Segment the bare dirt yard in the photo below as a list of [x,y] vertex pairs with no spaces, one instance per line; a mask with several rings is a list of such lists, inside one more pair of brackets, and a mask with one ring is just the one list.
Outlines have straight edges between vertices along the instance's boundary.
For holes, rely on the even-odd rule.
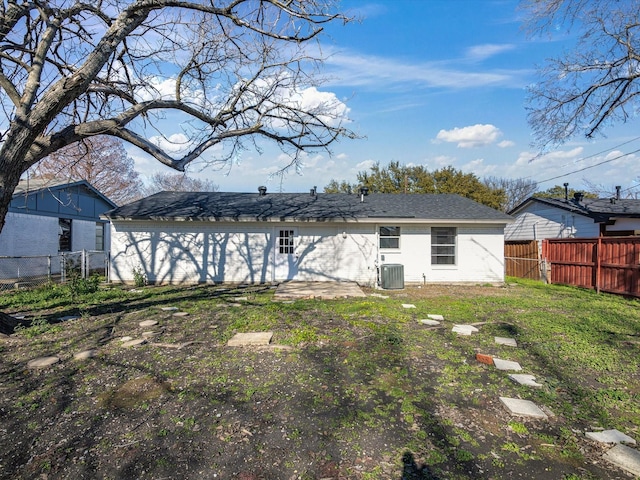
[[[562,370],[550,359],[565,355],[564,349],[528,333],[525,312],[542,309],[567,311],[568,293],[539,293],[526,286],[430,286],[385,292],[359,299],[274,301],[273,287],[233,286],[113,288],[78,301],[54,292],[43,305],[35,294],[31,305],[3,307],[5,313],[25,315],[32,325],[0,340],[0,478],[13,479],[492,479],[618,479],[634,478],[601,459],[610,446],[585,439],[585,430],[615,426],[634,434],[627,416],[614,419],[627,403],[606,399],[596,409],[587,392],[619,391],[596,374],[577,383],[570,368]],[[510,381],[505,373],[475,360],[478,352],[519,361],[545,385],[534,391]],[[549,413],[548,420],[512,416],[499,401],[500,396],[532,399]],[[226,342],[237,332],[273,331],[273,338],[269,346],[229,347]],[[472,336],[458,336],[450,330],[457,323],[474,323],[480,331]],[[30,359],[54,356],[60,360],[45,368],[29,368]],[[639,386],[636,370],[634,383],[626,384],[627,400],[637,401]],[[419,322],[430,314],[443,314],[442,325],[427,326]],[[494,336],[517,338],[518,348],[495,344]],[[638,357],[638,345],[631,342],[625,354],[632,364]],[[630,303],[634,315],[639,316],[637,303]],[[145,342],[133,346],[127,341],[139,339]],[[75,358],[83,351],[88,358]]]

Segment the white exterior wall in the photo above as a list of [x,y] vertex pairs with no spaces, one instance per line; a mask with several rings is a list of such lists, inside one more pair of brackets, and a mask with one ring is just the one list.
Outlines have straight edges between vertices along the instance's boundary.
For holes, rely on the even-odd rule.
[[608,232],[623,231],[627,231],[631,230],[640,232],[640,218],[620,218],[616,220],[614,225],[607,225],[606,228]]
[[[378,225],[350,223],[308,223],[292,224],[268,223],[130,222],[116,222],[111,224],[111,277],[112,281],[133,282],[133,269],[142,269],[151,283],[266,283],[285,280],[316,281],[353,281],[363,285],[375,286],[377,279],[377,266],[385,263],[403,264],[406,283],[439,282],[504,282],[504,251],[503,230],[501,226],[458,226],[456,265],[431,266],[430,227],[425,225],[395,224],[401,227],[400,249],[378,251]],[[296,230],[296,252],[278,266],[276,239],[280,228]]]
[[514,215],[515,222],[506,226],[505,231],[505,241],[538,240],[549,238],[586,238],[599,236],[599,225],[590,218],[579,214],[533,202]]

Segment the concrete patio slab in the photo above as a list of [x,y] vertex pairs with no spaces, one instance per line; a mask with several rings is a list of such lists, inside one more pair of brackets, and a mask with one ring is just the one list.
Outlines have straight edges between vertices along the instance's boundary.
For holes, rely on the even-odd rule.
[[515,339],[511,338],[501,337],[494,337],[495,341],[495,343],[502,345],[517,347],[517,343]]
[[608,461],[627,471],[636,476],[640,476],[640,452],[634,449],[620,444],[618,444],[605,453],[603,458]]
[[457,333],[460,335],[472,335],[472,333],[475,333],[480,331],[475,327],[471,325],[454,325],[452,329],[452,332]]
[[497,369],[506,371],[510,370],[515,371],[519,371],[523,369],[518,362],[500,359],[498,358],[494,358],[494,364]]
[[548,417],[539,407],[532,402],[528,400],[517,399],[505,397],[500,397],[500,400],[510,413],[514,415],[524,416],[536,418],[547,419]]
[[535,381],[536,377],[534,375],[524,374],[509,374],[508,378],[517,383],[522,385],[534,387],[542,387],[543,385]]
[[315,298],[328,299],[352,297],[367,297],[356,283],[346,282],[285,282],[279,284],[274,294],[274,299],[279,300],[295,298]]
[[237,333],[228,341],[227,346],[248,346],[265,345],[269,345],[274,332],[248,332],[246,333]]
[[629,436],[621,432],[616,429],[611,429],[598,432],[586,432],[585,434],[587,437],[599,442],[608,443],[626,443],[636,445],[636,440]]

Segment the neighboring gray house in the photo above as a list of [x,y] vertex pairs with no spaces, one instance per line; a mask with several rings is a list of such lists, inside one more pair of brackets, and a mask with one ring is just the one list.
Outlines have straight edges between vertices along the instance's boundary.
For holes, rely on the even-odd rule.
[[640,234],[640,200],[620,198],[619,194],[612,198],[587,199],[578,193],[572,198],[559,199],[555,198],[530,197],[522,203],[509,212],[515,219],[514,223],[507,226],[505,230],[505,241],[514,241],[537,240],[559,238],[591,238],[601,236],[624,236]]
[[111,281],[133,282],[133,270],[142,270],[151,283],[268,283],[292,280],[309,281],[350,281],[372,286],[380,283],[387,288],[398,288],[405,283],[504,282],[504,227],[513,220],[508,215],[457,195],[385,194],[360,195],[316,193],[315,189],[299,194],[268,193],[262,186],[257,193],[191,192],[162,192],[107,212],[104,216],[111,221]]
[[0,256],[41,256],[56,255],[60,252],[87,250],[109,250],[109,235],[108,222],[99,217],[105,212],[117,206],[86,181],[66,182],[45,181],[21,181],[12,198],[4,227],[0,235]]

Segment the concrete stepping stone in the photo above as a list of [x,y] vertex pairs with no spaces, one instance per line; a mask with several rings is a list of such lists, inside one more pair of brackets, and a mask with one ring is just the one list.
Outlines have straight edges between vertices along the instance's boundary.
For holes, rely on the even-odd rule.
[[621,432],[616,429],[611,429],[598,432],[586,432],[585,435],[589,438],[596,441],[606,443],[626,443],[636,445],[636,440]]
[[427,314],[427,317],[432,320],[440,321],[444,321],[444,319],[443,315],[437,314]]
[[495,343],[508,346],[517,347],[517,343],[515,339],[511,338],[501,337],[494,337],[495,341]]
[[161,307],[161,310],[164,311],[174,311],[178,310],[178,307]]
[[382,299],[386,299],[391,298],[387,295],[379,294],[380,293],[373,293],[369,296],[380,298]]
[[246,301],[248,301],[248,297],[246,296],[238,296],[233,298],[233,300],[237,302]]
[[88,349],[90,350],[85,350],[74,354],[73,358],[76,360],[82,360],[92,358],[96,356],[98,352],[94,349]]
[[523,369],[518,362],[500,359],[498,358],[494,358],[494,364],[497,369],[506,371],[508,370],[519,371]]
[[524,416],[536,418],[547,419],[548,417],[537,405],[530,401],[526,400],[504,397],[499,397],[501,402],[512,415]]
[[420,319],[419,322],[420,323],[424,325],[431,326],[435,326],[440,325],[441,322],[437,320],[431,319]]
[[227,346],[244,346],[265,345],[269,344],[273,335],[273,332],[250,332],[246,333],[237,333],[228,341]]
[[406,309],[414,309],[417,307],[413,304],[402,304],[402,307]]
[[517,383],[522,385],[534,387],[542,387],[543,385],[535,381],[536,377],[534,375],[524,374],[509,374],[508,378]]
[[120,342],[127,342],[132,340],[134,338],[130,336],[125,336],[120,338],[119,337]]
[[144,331],[146,332],[142,332],[142,338],[147,339],[153,338],[160,335],[161,333],[162,332],[150,331]]
[[143,338],[139,338],[141,339],[136,339],[125,342],[120,345],[124,348],[128,348],[136,346],[141,345],[147,342],[147,340]]
[[603,455],[604,459],[612,463],[636,476],[640,476],[640,452],[634,449],[621,444],[618,444]]
[[182,317],[189,316],[189,313],[187,312],[176,312],[175,314],[174,312],[172,316],[177,317]]
[[81,318],[80,316],[74,315],[71,315],[67,316],[59,317],[58,320],[62,322],[65,321],[77,320]]
[[149,327],[154,326],[158,324],[158,321],[154,320],[146,320],[139,323],[140,328],[141,327]]
[[471,325],[454,325],[452,329],[452,332],[457,333],[460,335],[466,335],[468,336],[473,334],[480,331],[475,327]]
[[39,357],[31,360],[27,363],[27,367],[31,369],[44,368],[48,367],[58,362],[59,362],[60,358],[56,356],[48,356],[44,357]]

